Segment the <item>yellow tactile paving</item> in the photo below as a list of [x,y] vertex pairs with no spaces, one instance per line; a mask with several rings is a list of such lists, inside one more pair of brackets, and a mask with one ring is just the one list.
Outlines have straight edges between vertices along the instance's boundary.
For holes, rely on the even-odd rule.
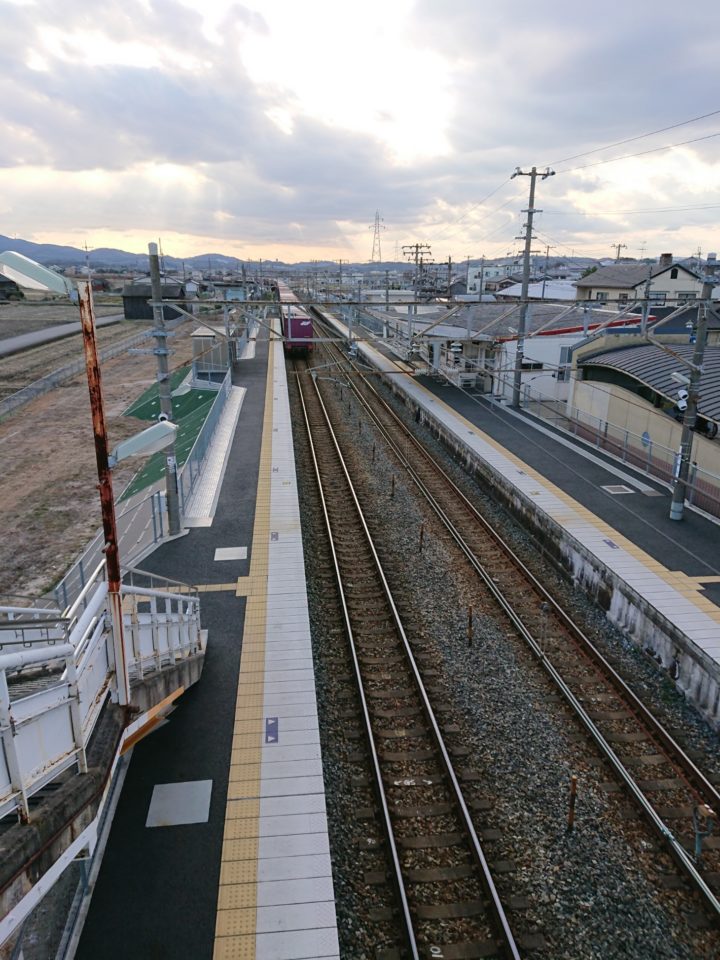
[[221,866],[215,937],[214,960],[255,960],[256,899],[260,778],[263,715],[268,557],[270,535],[269,512],[272,450],[273,396],[273,358],[271,349],[267,369],[265,404],[256,504],[249,575],[228,586],[239,596],[247,597],[243,642],[237,695]]
[[[720,581],[720,577],[691,577],[676,571],[672,571],[651,557],[646,552],[580,504],[505,447],[464,418],[453,408],[427,391],[425,391],[434,401],[431,407],[442,408],[470,431],[496,450],[536,482],[542,490],[558,498],[564,505],[563,513],[547,509],[547,514],[567,528],[577,523],[578,519],[591,525],[601,533],[603,537],[607,537],[670,585],[677,589],[680,582],[687,590],[688,599],[704,613],[720,623],[720,609],[701,594],[704,584]],[[414,386],[424,390],[418,383]]]

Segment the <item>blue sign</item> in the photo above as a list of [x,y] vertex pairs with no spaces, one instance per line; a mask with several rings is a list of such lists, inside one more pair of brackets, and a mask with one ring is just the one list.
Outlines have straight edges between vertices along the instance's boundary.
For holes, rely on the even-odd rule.
[[641,436],[641,440],[644,447],[649,446],[651,442],[651,438],[649,432],[645,431]]
[[279,722],[278,717],[266,717],[265,726],[265,744],[277,743],[279,740]]

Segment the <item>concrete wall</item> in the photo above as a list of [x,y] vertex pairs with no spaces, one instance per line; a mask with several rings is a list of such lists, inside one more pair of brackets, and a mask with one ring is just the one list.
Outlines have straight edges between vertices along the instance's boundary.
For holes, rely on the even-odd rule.
[[[602,424],[611,424],[637,438],[647,433],[653,446],[664,446],[675,452],[680,448],[682,424],[660,410],[653,407],[636,394],[617,385],[604,383],[600,384],[584,381],[575,381],[571,402],[577,411],[581,420],[596,426],[599,420]],[[720,476],[720,441],[710,439],[699,433],[693,433],[690,462],[696,462],[699,469]]]

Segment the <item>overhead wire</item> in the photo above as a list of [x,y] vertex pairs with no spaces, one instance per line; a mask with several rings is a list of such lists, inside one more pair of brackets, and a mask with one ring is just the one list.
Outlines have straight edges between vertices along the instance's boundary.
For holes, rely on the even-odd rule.
[[620,140],[616,142],[558,160],[553,161],[542,166],[553,166],[557,165],[591,155],[598,152],[650,137],[655,135],[715,116],[720,114],[720,109],[711,112],[666,126],[653,131]]

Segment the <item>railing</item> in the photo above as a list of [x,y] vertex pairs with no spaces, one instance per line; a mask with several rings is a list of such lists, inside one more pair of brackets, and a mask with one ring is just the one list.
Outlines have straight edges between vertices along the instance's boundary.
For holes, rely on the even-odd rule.
[[[24,820],[29,817],[29,797],[73,765],[81,772],[87,769],[86,748],[107,696],[116,699],[117,685],[103,560],[94,571],[66,615],[43,622],[49,611],[39,608],[22,620],[15,619],[16,609],[0,607],[3,643],[0,653],[0,738],[3,748],[0,752],[0,818],[17,809]],[[199,598],[190,587],[164,580],[165,590],[134,585],[141,580],[155,584],[159,578],[132,569],[133,584],[122,587],[125,654],[131,686],[149,674],[203,651]],[[40,631],[48,627],[51,631],[43,636]]]
[[[640,436],[631,431],[540,393],[537,389],[528,385],[523,387],[523,406],[526,410],[592,444],[601,450],[663,482],[671,484],[675,478],[678,465],[678,452],[651,439],[648,433]],[[686,501],[714,516],[720,517],[720,477],[692,463],[686,490]]]
[[204,423],[184,464],[178,473],[178,487],[181,509],[184,513],[186,501],[191,496],[197,482],[202,473],[203,465],[213,436],[231,389],[232,385],[232,373],[229,368],[219,388],[218,394],[212,404]]

